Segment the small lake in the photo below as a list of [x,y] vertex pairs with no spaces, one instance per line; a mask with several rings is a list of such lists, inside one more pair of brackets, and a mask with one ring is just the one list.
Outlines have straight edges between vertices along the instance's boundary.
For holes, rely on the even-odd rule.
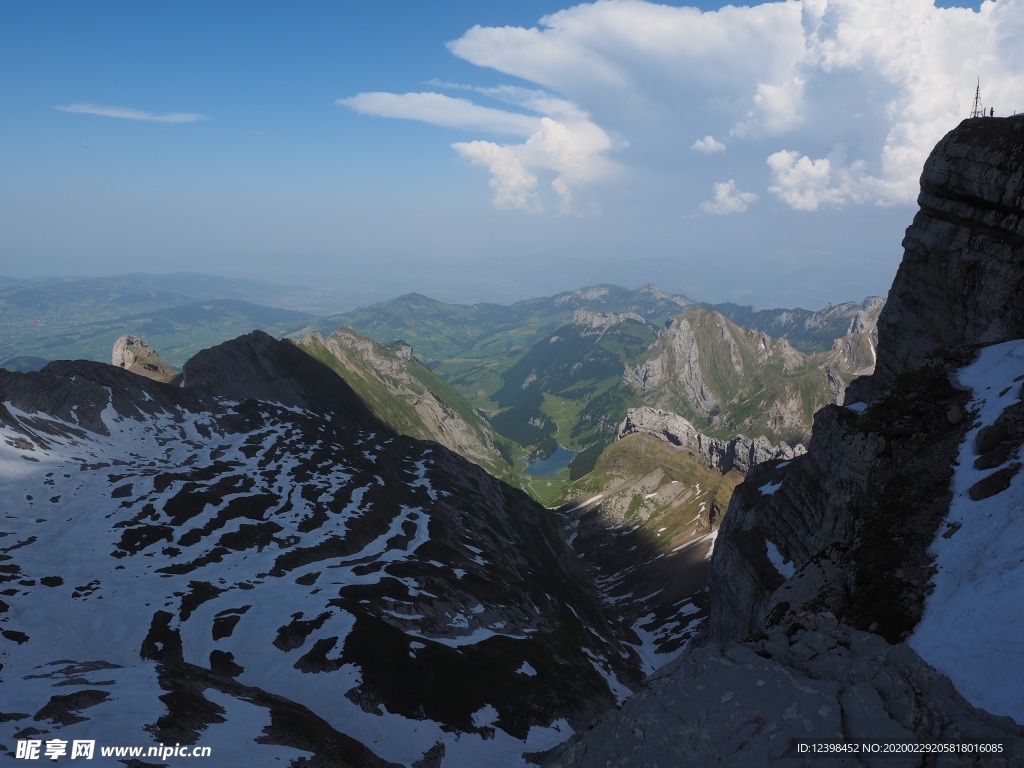
[[578,453],[558,446],[554,452],[546,458],[542,459],[538,459],[529,464],[525,470],[526,474],[536,477],[551,477],[556,475],[558,471],[568,466]]

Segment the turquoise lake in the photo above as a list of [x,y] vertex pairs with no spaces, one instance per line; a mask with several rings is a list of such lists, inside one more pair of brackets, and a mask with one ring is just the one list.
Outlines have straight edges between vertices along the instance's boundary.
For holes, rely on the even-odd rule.
[[528,465],[525,471],[527,474],[536,477],[550,477],[556,475],[559,470],[567,467],[578,453],[559,446],[549,457],[542,459],[538,459]]

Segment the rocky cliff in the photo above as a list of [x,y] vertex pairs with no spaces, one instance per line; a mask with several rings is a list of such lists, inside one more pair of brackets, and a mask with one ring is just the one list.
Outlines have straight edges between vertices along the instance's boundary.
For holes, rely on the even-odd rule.
[[[907,233],[905,257],[879,322],[878,370],[852,388],[847,406],[830,405],[816,413],[808,455],[756,469],[735,492],[717,539],[710,572],[711,610],[703,642],[650,681],[648,689],[553,756],[548,765],[762,765],[784,758],[793,765],[818,763],[797,753],[797,741],[1001,743],[999,754],[961,753],[938,760],[949,765],[1020,765],[1024,743],[1019,600],[1024,593],[1021,450],[1024,434],[1021,382],[1024,378],[1024,118],[966,120],[935,147],[922,173],[921,209]],[[872,765],[872,757],[845,753],[830,765]],[[935,757],[906,757],[905,765],[932,765]]]
[[511,475],[510,467],[496,448],[492,430],[461,396],[417,360],[408,344],[396,342],[386,347],[350,329],[342,327],[326,338],[314,333],[300,341],[301,348],[336,371],[378,416],[399,433],[424,440],[433,440],[486,468],[499,478]]
[[745,475],[755,466],[773,460],[790,460],[807,451],[802,444],[791,446],[785,443],[773,444],[765,437],[749,438],[740,434],[727,441],[702,434],[688,421],[677,414],[645,407],[629,410],[618,432],[618,439],[634,433],[649,434],[687,451],[708,467],[724,473],[735,470]]
[[112,351],[112,364],[151,379],[175,384],[180,378],[180,373],[163,360],[151,346],[141,339],[133,335],[123,335],[115,341]]
[[622,380],[638,394],[643,405],[677,413],[698,423],[702,431],[724,434],[742,433],[766,436],[773,441],[807,441],[814,411],[829,402],[841,402],[847,384],[854,375],[871,371],[874,360],[873,326],[866,320],[850,320],[849,333],[835,341],[832,351],[806,355],[793,348],[785,339],[773,338],[765,333],[741,328],[720,314],[707,308],[691,307],[665,324],[655,343],[637,363],[625,369]]
[[790,309],[760,309],[732,304],[717,304],[710,307],[742,327],[760,331],[774,337],[786,338],[795,348],[808,354],[827,350],[837,338],[853,334],[867,333],[874,334],[879,314],[886,301],[881,297],[873,296],[862,301],[827,305],[820,310]]
[[1024,273],[1020,265],[1024,239],[1024,169],[1020,163],[1024,150],[1024,121],[1019,118],[968,121],[942,139],[927,163],[921,177],[920,209],[904,240],[904,257],[891,289],[888,302],[879,319],[878,371],[872,383],[876,389],[886,386],[900,373],[919,367],[932,352],[954,345],[996,342],[1018,337],[1024,324]]

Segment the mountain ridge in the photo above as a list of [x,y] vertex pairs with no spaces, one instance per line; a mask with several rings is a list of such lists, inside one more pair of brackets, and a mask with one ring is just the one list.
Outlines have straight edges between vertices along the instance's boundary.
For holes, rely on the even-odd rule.
[[[154,733],[216,739],[217,723],[234,719],[247,761],[255,755],[315,758],[325,765],[409,764],[431,753],[467,764],[482,747],[513,762],[525,751],[543,749],[612,704],[639,681],[639,659],[626,640],[629,634],[592,595],[549,512],[443,447],[400,437],[381,425],[337,375],[293,344],[256,332],[198,354],[184,366],[182,386],[170,386],[110,365],[85,361],[52,363],[37,374],[0,373],[0,461],[7,470],[1,487],[5,594],[0,618],[5,698],[0,741],[9,750],[17,738],[99,738],[107,743],[148,742]],[[75,717],[60,716],[69,696],[79,697]],[[353,763],[324,751],[341,743]],[[273,737],[258,723],[274,721]],[[178,705],[183,690],[192,704]],[[383,722],[390,736],[378,741]]]

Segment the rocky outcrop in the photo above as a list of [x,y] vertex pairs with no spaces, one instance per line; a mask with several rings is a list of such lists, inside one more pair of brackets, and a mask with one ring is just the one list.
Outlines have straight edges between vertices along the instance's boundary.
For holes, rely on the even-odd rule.
[[[968,704],[945,676],[939,675],[905,645],[890,645],[876,635],[859,631],[829,618],[813,616],[778,629],[752,642],[702,647],[688,653],[650,678],[646,689],[592,727],[584,737],[555,750],[544,764],[547,768],[606,768],[610,766],[768,766],[776,763],[793,767],[883,765],[930,765],[891,754],[884,760],[860,754],[807,755],[800,752],[798,743],[831,742],[856,747],[869,741],[893,744],[944,743],[1003,743],[1021,732],[1009,718],[997,718]],[[1005,754],[984,759],[984,766],[1014,766],[1014,758]],[[956,757],[941,765],[975,765],[978,756]]]
[[785,443],[773,444],[765,437],[751,438],[739,435],[727,441],[702,434],[688,421],[677,414],[652,408],[643,407],[629,410],[618,431],[618,439],[634,433],[649,434],[687,451],[708,467],[724,473],[735,470],[745,475],[755,466],[771,460],[791,460],[807,451],[801,444],[791,446]]
[[117,367],[123,368],[156,381],[175,383],[180,379],[180,373],[160,358],[159,354],[147,343],[134,335],[123,335],[115,341],[112,351],[112,364]]
[[1024,171],[1020,159],[1024,153],[1024,116],[995,120],[977,119],[966,121],[940,141],[926,164],[921,177],[920,209],[902,242],[906,251],[879,321],[878,368],[866,397],[875,395],[901,373],[920,366],[934,351],[957,345],[996,342],[1014,338],[1024,324],[1024,272],[1020,264],[1024,241]]
[[[1014,314],[1021,300],[1013,288],[1024,280],[1018,235],[1024,203],[1019,184],[1024,175],[1024,119],[966,122],[937,145],[922,173],[921,209],[905,237],[906,254],[879,323],[878,369],[872,377],[856,381],[847,400],[870,396],[871,404],[825,408],[817,413],[808,455],[784,470],[739,488],[722,527],[710,578],[731,584],[713,599],[708,628],[710,638],[720,642],[763,631],[803,611],[826,609],[861,628],[875,631],[894,642],[905,639],[920,620],[932,570],[928,549],[949,509],[954,465],[971,420],[961,419],[969,394],[953,385],[950,374],[970,362],[974,353],[963,345],[1024,336],[1024,312]],[[795,575],[784,580],[766,556],[771,546],[795,566]],[[758,484],[772,483],[772,494],[761,493]]]
[[842,402],[846,384],[854,374],[869,371],[874,359],[868,309],[862,310],[860,319],[851,318],[845,330],[855,327],[864,329],[838,340],[831,352],[806,355],[793,348],[786,339],[774,338],[763,332],[743,329],[711,309],[692,307],[669,321],[661,331],[656,342],[639,362],[626,368],[622,377],[626,385],[640,392],[639,400],[646,406],[682,414],[709,432],[763,434],[775,441],[804,442],[809,436],[813,411],[830,402]]
[[800,351],[809,354],[826,349],[835,339],[851,334],[874,333],[879,314],[885,302],[883,298],[872,295],[861,302],[847,302],[839,304],[829,304],[820,310],[792,309],[758,309],[730,304],[718,304],[711,307],[742,327],[761,331],[777,338],[785,338]]
[[646,392],[655,392],[669,384],[697,416],[706,419],[720,407],[719,399],[705,380],[700,363],[701,353],[696,335],[689,318],[680,316],[670,321],[660,333],[656,355],[631,368],[627,368],[624,374],[624,381]]
[[643,317],[634,312],[614,313],[603,313],[584,309],[574,310],[572,323],[582,328],[600,332],[625,321],[630,320],[643,324],[647,322]]
[[[964,421],[954,423],[946,416],[951,409],[964,407],[966,394],[953,388],[944,370],[928,369],[900,378],[885,400],[866,410],[829,406],[818,412],[807,455],[785,467],[769,468],[735,492],[722,526],[711,571],[712,580],[728,580],[730,588],[713,599],[708,627],[709,637],[719,642],[746,637],[810,609],[828,610],[864,629],[871,628],[894,642],[903,639],[919,619],[929,576],[927,550],[949,505],[952,464],[967,427]],[[772,546],[797,572],[785,580],[767,556]]]

